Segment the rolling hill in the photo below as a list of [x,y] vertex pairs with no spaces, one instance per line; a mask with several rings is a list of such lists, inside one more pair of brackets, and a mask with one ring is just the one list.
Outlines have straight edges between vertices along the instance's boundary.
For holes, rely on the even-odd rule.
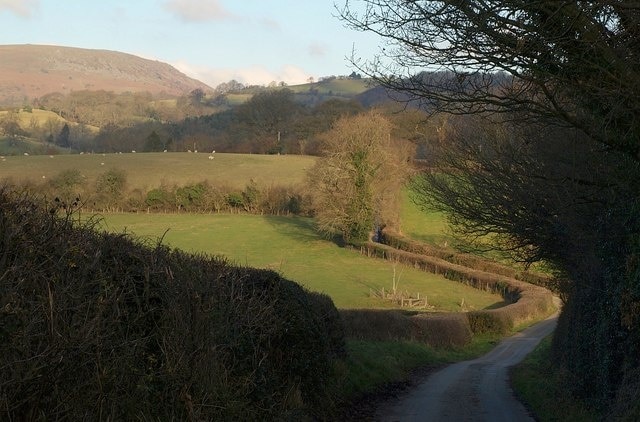
[[168,64],[143,58],[133,55],[114,51],[85,49],[57,46],[33,45],[0,45],[0,105],[22,105],[29,99],[54,92],[67,93],[80,90],[103,90],[117,93],[128,92],[149,92],[153,94],[165,93],[171,95],[182,95],[199,88],[210,92],[210,87],[203,83],[187,76]]

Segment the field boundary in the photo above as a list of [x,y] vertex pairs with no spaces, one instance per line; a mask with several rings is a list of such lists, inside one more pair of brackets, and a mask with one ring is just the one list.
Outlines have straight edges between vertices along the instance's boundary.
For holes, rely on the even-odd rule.
[[[403,263],[425,271],[441,275],[448,279],[464,283],[478,289],[488,290],[500,294],[509,304],[500,308],[458,313],[428,313],[412,314],[396,310],[357,310],[341,311],[347,336],[373,340],[409,340],[423,342],[435,347],[463,345],[469,343],[472,335],[485,333],[505,334],[521,324],[547,316],[555,308],[552,292],[545,288],[511,277],[472,268],[451,262],[439,257],[417,252],[426,250],[419,248],[419,242],[395,241],[395,245],[410,245],[412,250],[408,251],[385,244],[369,241],[360,246],[360,252],[368,256]],[[371,318],[379,323],[371,324]],[[379,329],[372,329],[371,325],[375,325]]]

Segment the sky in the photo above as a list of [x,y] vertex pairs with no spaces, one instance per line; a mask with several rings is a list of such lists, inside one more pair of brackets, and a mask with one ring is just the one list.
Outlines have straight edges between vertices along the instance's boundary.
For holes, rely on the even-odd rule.
[[356,57],[373,58],[379,49],[380,39],[373,34],[360,33],[346,28],[338,18],[334,3],[340,7],[345,0],[0,0],[0,44],[40,44],[120,51],[171,64],[184,73],[213,87],[233,79],[246,85],[256,84],[265,85],[273,81],[293,85],[307,82],[310,77],[316,80],[321,77],[335,75],[349,75],[354,69],[348,59],[354,51]]

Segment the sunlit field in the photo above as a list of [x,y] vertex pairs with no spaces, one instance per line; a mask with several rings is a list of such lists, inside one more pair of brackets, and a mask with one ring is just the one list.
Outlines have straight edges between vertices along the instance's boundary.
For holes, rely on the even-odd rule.
[[254,180],[263,186],[273,184],[284,185],[300,183],[305,179],[305,170],[313,165],[317,158],[308,156],[284,155],[212,154],[211,151],[194,153],[133,153],[129,151],[121,154],[105,154],[17,156],[7,156],[0,160],[0,179],[11,178],[15,181],[42,181],[55,176],[65,169],[78,169],[87,179],[89,184],[101,174],[110,169],[117,169],[126,172],[128,189],[152,189],[164,183],[180,185],[208,181],[214,185],[226,185],[236,188],[243,188],[250,180]]
[[[275,270],[313,290],[329,294],[338,306],[351,308],[366,307],[380,308],[391,307],[390,303],[372,297],[370,292],[393,288],[394,273],[398,288],[413,295],[426,296],[436,311],[455,311],[472,309],[481,309],[502,302],[501,297],[474,289],[438,276],[381,260],[376,260],[362,256],[358,252],[342,248],[318,235],[314,228],[312,219],[297,217],[281,217],[246,215],[132,214],[104,215],[104,228],[118,232],[127,231],[154,241],[162,236],[165,244],[190,251],[224,256],[238,264]],[[124,171],[127,178],[127,189],[149,189],[165,184],[183,185],[206,180],[213,184],[242,188],[253,179],[262,186],[304,183],[307,169],[314,164],[316,157],[285,155],[255,155],[207,153],[128,153],[119,154],[95,154],[43,156],[12,156],[0,161],[0,178],[10,178],[16,181],[30,180],[38,182],[53,177],[66,169],[78,169],[89,182],[112,167]],[[408,236],[437,244],[447,242],[442,215],[420,212],[404,192],[401,230]]]
[[[457,311],[483,308],[493,306],[503,301],[500,296],[477,290],[460,283],[447,280],[442,277],[386,261],[362,256],[356,251],[339,247],[334,243],[319,236],[314,229],[313,220],[308,218],[242,215],[136,214],[115,214],[104,216],[103,226],[110,231],[119,232],[127,231],[155,243],[160,237],[165,244],[189,251],[224,256],[237,264],[272,269],[312,290],[328,294],[340,308],[384,308],[393,307],[390,303],[371,297],[370,292],[383,288],[388,289],[392,288],[394,273],[399,289],[422,297],[427,296],[429,304],[437,311]],[[459,305],[464,301],[465,308]]]
[[453,238],[448,229],[446,218],[442,213],[430,210],[424,210],[417,206],[412,200],[412,195],[408,188],[402,192],[401,213],[401,222],[400,226],[402,234],[413,239],[433,244],[442,247],[451,246]]

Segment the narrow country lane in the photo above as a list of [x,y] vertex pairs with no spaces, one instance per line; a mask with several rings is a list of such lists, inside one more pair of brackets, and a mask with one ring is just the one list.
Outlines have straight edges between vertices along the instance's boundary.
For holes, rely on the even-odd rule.
[[376,420],[388,422],[397,421],[461,422],[465,421],[508,422],[534,421],[520,402],[516,400],[508,383],[508,369],[523,360],[526,355],[531,352],[542,339],[554,331],[557,319],[557,314],[535,325],[500,342],[491,352],[477,359],[453,364],[433,374],[400,400],[378,409]]

